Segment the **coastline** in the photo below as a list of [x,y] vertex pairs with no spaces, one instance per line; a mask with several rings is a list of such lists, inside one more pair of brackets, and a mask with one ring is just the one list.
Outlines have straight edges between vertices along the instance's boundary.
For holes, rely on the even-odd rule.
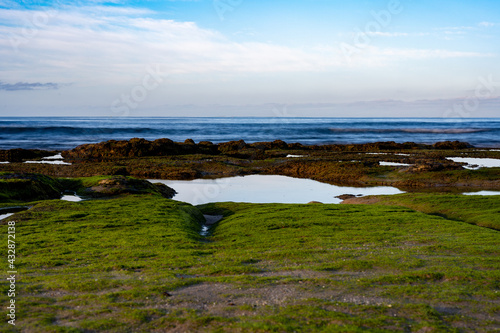
[[[282,331],[284,322],[288,331],[316,331],[318,326],[303,318],[320,318],[324,329],[350,328],[354,330],[452,331],[459,328],[487,332],[500,324],[495,317],[496,283],[499,272],[498,233],[500,222],[498,214],[499,196],[478,196],[474,198],[452,192],[484,188],[500,189],[499,168],[467,169],[465,164],[447,159],[453,156],[500,159],[499,150],[479,149],[458,141],[426,145],[383,142],[360,145],[306,146],[279,141],[250,144],[240,141],[215,144],[190,140],[179,143],[166,139],[157,142],[135,139],[81,146],[69,151],[15,151],[1,152],[13,160],[0,166],[0,211],[8,212],[0,224],[16,226],[16,236],[20,243],[17,262],[24,289],[15,303],[23,310],[16,319],[16,325],[26,331],[52,331],[70,329],[107,332],[154,331],[177,332],[244,331],[251,327],[264,331]],[[189,179],[252,175],[277,174],[361,187],[390,184],[409,189],[414,193],[348,199],[342,204],[259,204],[220,202],[194,206],[174,199],[175,188],[143,180],[148,178]],[[84,196],[87,200],[76,202],[57,200],[65,191]],[[10,213],[13,206],[19,207],[14,214]]]
[[[125,141],[112,140],[96,144],[86,144],[67,151],[52,151],[13,149],[0,151],[0,161],[5,163],[0,164],[0,172],[13,172],[41,174],[53,177],[86,177],[106,175],[116,175],[129,176],[141,179],[188,180],[204,178],[220,178],[250,175],[277,175],[309,179],[340,186],[393,186],[405,191],[426,190],[439,190],[453,188],[469,188],[475,190],[499,190],[500,184],[497,168],[480,168],[474,171],[465,161],[455,162],[452,158],[487,159],[494,161],[500,159],[500,150],[474,147],[465,142],[437,142],[431,145],[411,143],[379,142],[364,144],[338,145],[305,145],[298,143],[289,143],[279,140],[247,144],[242,140],[216,144],[206,141],[195,143],[191,138],[179,143],[165,138],[152,141],[136,138]],[[57,160],[50,157],[59,153]]]

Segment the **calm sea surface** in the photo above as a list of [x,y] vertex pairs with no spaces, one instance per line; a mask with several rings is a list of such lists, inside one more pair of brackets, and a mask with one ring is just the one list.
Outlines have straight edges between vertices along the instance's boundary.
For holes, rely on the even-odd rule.
[[433,118],[178,118],[64,118],[60,117],[26,118],[0,117],[0,149],[23,148],[32,148],[61,150],[70,149],[85,143],[94,143],[109,140],[125,140],[136,137],[151,140],[167,138],[177,141],[183,141],[190,138],[196,141],[211,141],[215,143],[242,139],[249,143],[263,141],[283,140],[289,143],[298,142],[305,144],[340,143],[363,143],[379,141],[434,143],[438,141],[455,140],[468,142],[479,147],[500,147],[500,118],[453,119]]

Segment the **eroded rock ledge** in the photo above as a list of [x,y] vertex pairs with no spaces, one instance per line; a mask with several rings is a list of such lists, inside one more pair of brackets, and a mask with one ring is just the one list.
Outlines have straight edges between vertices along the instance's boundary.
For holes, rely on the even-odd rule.
[[189,139],[182,143],[178,143],[168,139],[160,139],[153,141],[137,138],[118,141],[112,140],[95,144],[85,144],[68,151],[63,151],[62,156],[67,159],[74,161],[103,161],[126,157],[165,156],[198,154],[211,155],[223,155],[240,158],[265,159],[264,152],[271,150],[279,150],[286,151],[291,150],[314,151],[347,152],[377,152],[381,150],[397,150],[420,149],[431,150],[435,149],[444,150],[451,150],[473,148],[470,144],[458,141],[450,142],[439,142],[432,145],[418,144],[411,142],[402,143],[390,142],[380,142],[361,144],[341,145],[337,144],[315,145],[308,146],[297,143],[289,144],[280,140],[269,142],[260,142],[249,144],[242,140],[214,144],[208,141],[203,141],[196,144],[193,140]]
[[416,188],[471,187],[486,189],[500,189],[500,181],[497,169],[464,170],[464,163],[458,163],[446,158],[453,156],[500,159],[500,151],[476,148],[465,142],[439,142],[431,145],[412,143],[380,142],[361,144],[347,144],[303,145],[299,143],[289,143],[279,140],[268,142],[247,143],[242,140],[216,144],[206,141],[196,143],[190,139],[183,142],[174,142],[168,139],[160,139],[153,141],[135,138],[127,141],[117,141],[113,140],[100,143],[83,145],[61,153],[68,165],[29,164],[17,162],[0,165],[0,171],[12,172],[35,173],[56,177],[127,176],[146,179],[192,180],[198,178],[216,178],[249,175],[253,174],[278,175],[312,179],[336,185],[361,186],[395,186],[403,190]]

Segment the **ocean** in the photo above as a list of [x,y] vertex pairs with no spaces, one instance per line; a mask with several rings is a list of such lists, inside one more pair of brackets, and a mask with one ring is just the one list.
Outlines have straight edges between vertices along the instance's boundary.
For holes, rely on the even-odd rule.
[[439,118],[221,118],[189,118],[185,117],[165,118],[131,118],[45,117],[0,117],[0,149],[24,148],[29,149],[65,150],[87,143],[94,143],[110,140],[127,140],[135,137],[150,140],[165,138],[180,142],[189,138],[195,141],[211,141],[215,143],[243,139],[248,143],[264,141],[273,141],[279,139],[289,143],[298,142],[304,144],[334,144],[363,143],[380,141],[411,142],[431,144],[439,141],[456,140],[467,142],[477,147],[500,148],[500,118],[449,119]]

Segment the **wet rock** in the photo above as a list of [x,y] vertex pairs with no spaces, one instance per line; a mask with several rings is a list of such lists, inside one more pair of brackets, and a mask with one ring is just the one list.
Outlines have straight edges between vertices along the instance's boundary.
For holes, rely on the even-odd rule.
[[167,198],[172,198],[176,193],[176,191],[166,185],[158,183],[159,184],[153,184],[148,181],[122,176],[112,176],[112,177],[100,180],[96,185],[78,190],[79,195],[94,197],[103,197],[114,196],[124,194],[159,194]]
[[56,155],[59,152],[53,151],[40,150],[28,149],[22,149],[18,148],[20,149],[0,150],[0,161],[17,162],[21,162],[25,160],[34,159]]
[[280,149],[285,150],[289,149],[289,145],[285,142],[281,140],[276,140],[272,142],[259,142],[251,144],[250,146],[260,149],[270,150],[273,149]]
[[352,194],[344,194],[334,197],[340,199],[342,200],[346,200],[349,199],[356,198],[356,195]]
[[60,183],[56,180],[50,177],[38,174],[16,173],[7,173],[5,174],[0,174],[0,202],[6,202],[14,200],[24,201],[28,201],[52,199],[57,199],[61,197],[61,192],[62,188]]
[[127,169],[126,167],[121,167],[117,166],[119,167],[114,167],[112,171],[112,175],[116,175],[129,176],[130,174]]
[[177,193],[174,189],[162,183],[153,183],[153,184],[158,190],[161,195],[166,198],[170,199],[174,197]]
[[432,145],[433,149],[448,150],[457,150],[471,148],[475,147],[466,142],[454,141],[445,141],[443,142],[438,142]]
[[216,155],[219,153],[218,148],[218,146],[209,141],[202,141],[197,144],[198,152],[198,153],[203,154],[212,155]]
[[451,170],[461,170],[464,168],[460,164],[455,162],[446,160],[442,161],[438,161],[428,160],[429,161],[417,162],[416,164],[412,165],[402,171],[412,173],[433,172]]
[[241,140],[237,141],[231,141],[223,143],[218,144],[218,150],[222,153],[226,154],[227,153],[234,153],[239,151],[248,147],[244,140]]

